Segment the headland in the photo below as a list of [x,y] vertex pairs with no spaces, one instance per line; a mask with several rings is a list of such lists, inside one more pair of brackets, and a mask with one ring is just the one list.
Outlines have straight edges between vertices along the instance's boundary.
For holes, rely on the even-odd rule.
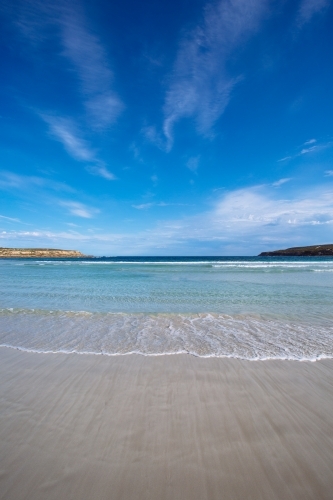
[[300,256],[304,257],[309,256],[333,256],[333,244],[327,244],[323,245],[316,245],[312,246],[296,247],[288,248],[283,250],[279,250],[259,253],[259,256]]
[[0,258],[74,258],[87,257],[87,256],[78,251],[74,250],[49,249],[45,248],[8,248],[0,247]]

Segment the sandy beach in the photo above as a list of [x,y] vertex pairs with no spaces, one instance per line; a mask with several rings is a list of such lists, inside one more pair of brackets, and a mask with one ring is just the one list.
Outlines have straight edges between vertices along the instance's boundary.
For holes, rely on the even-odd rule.
[[333,485],[333,360],[316,362],[272,361],[251,362],[232,359],[206,359],[185,355],[147,357],[136,355],[107,357],[90,355],[29,353],[0,347],[1,392],[0,437],[1,447],[0,498],[8,500],[39,499],[157,499],[183,500],[244,499],[332,499]]

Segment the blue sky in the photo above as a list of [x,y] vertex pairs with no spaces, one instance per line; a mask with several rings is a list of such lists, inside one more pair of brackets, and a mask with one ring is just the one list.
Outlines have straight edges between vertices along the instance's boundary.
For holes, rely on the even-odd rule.
[[254,255],[262,251],[299,245],[333,243],[333,9],[330,0],[224,0],[207,2],[200,0],[95,1],[3,0],[0,5],[2,70],[1,87],[0,197],[0,246],[70,248],[96,255]]

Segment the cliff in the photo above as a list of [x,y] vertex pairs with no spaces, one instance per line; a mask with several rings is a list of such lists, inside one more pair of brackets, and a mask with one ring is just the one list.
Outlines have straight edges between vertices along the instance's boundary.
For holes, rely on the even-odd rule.
[[279,250],[268,252],[263,252],[258,255],[261,256],[333,256],[333,244],[327,244],[325,245],[310,246],[300,247],[296,247],[290,248],[283,250]]
[[78,251],[72,250],[49,249],[41,248],[6,248],[0,247],[0,258],[76,258],[85,257],[87,256]]

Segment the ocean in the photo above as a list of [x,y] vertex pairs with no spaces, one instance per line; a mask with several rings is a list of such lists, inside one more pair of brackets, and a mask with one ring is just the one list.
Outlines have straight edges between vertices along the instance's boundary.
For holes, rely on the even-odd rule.
[[135,353],[146,355],[162,355],[184,353],[202,357],[228,357],[252,360],[281,359],[306,360],[313,361],[324,358],[333,358],[333,258],[267,257],[176,257],[132,257],[59,260],[55,259],[0,260],[0,345],[33,352],[52,353],[56,352],[89,354],[120,355]]

